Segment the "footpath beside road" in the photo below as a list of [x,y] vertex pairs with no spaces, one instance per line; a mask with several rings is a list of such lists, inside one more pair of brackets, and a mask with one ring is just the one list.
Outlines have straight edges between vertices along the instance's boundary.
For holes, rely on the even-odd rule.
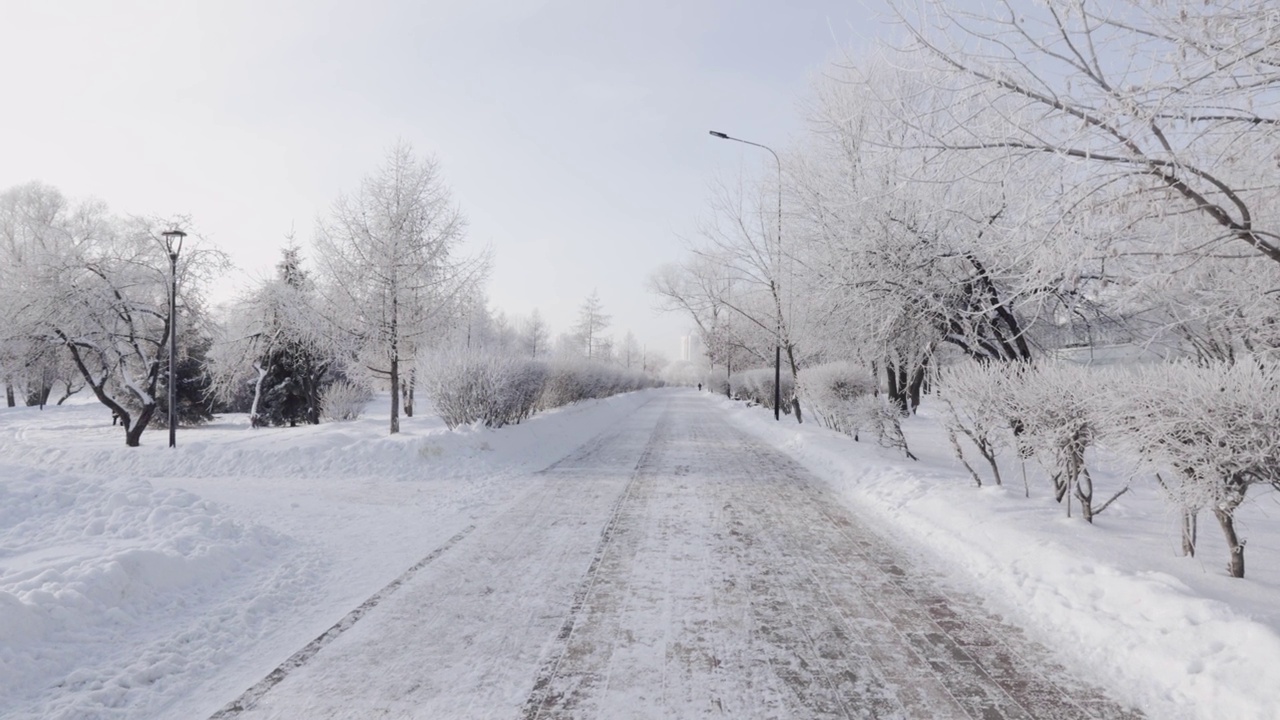
[[734,428],[715,405],[689,393],[661,393],[561,462],[531,477],[522,495],[432,557],[340,634],[228,716],[247,718],[1003,718],[1139,718],[1054,664],[1046,650],[982,611],[976,600],[953,593],[871,531],[818,480],[782,453]]

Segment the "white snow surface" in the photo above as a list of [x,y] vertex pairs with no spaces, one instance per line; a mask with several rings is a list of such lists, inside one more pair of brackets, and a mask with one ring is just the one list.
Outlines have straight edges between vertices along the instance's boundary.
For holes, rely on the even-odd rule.
[[245,416],[226,416],[205,427],[179,430],[177,448],[167,448],[165,432],[147,432],[141,448],[125,448],[122,429],[109,425],[110,412],[94,401],[48,408],[0,408],[0,718],[205,718],[452,535],[486,508],[502,507],[521,487],[516,478],[554,462],[643,403],[638,393],[551,411],[500,432],[471,427],[450,432],[426,409],[403,421],[399,436],[387,436],[385,397],[357,421],[296,428],[249,429]]
[[[143,447],[130,449],[102,406],[88,401],[63,407],[0,409],[0,718],[205,718],[423,557],[481,517],[494,517],[517,500],[525,479],[630,416],[654,391],[636,393],[561,409],[498,431],[472,427],[449,433],[425,408],[403,422],[401,435],[386,436],[385,398],[357,421],[296,428],[249,429],[244,416],[227,416],[206,427],[180,430],[177,449],[167,449],[162,432],[146,433]],[[917,462],[835,433],[703,394],[740,428],[785,451],[833,486],[843,500],[878,524],[878,530],[933,557],[947,576],[1059,654],[1064,664],[1155,718],[1276,718],[1280,702],[1280,544],[1275,495],[1258,492],[1239,513],[1242,533],[1247,539],[1248,579],[1235,581],[1224,575],[1225,550],[1216,526],[1202,517],[1198,558],[1177,557],[1176,515],[1165,508],[1155,488],[1140,482],[1090,525],[1063,517],[1042,476],[1031,470],[1031,499],[1024,498],[1019,472],[1006,487],[978,489],[950,457],[946,441],[928,410],[905,425]],[[1095,477],[1100,499],[1122,486],[1116,464]]]

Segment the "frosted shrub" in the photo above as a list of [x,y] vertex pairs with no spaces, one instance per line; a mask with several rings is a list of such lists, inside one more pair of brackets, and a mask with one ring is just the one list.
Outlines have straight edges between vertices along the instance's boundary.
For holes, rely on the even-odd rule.
[[863,368],[849,362],[835,362],[802,370],[799,374],[799,382],[796,392],[803,403],[822,425],[850,436],[857,435],[856,417],[866,414],[866,409],[858,406],[859,401],[874,394],[877,388],[875,379]]
[[339,380],[330,384],[321,392],[320,403],[323,416],[334,421],[342,421],[358,419],[372,398],[372,393],[368,387],[361,383],[349,380]]
[[547,371],[545,383],[537,405],[541,409],[550,409],[589,399],[598,399],[655,386],[659,384],[643,373],[601,363],[585,361],[560,361],[551,364]]
[[440,354],[431,359],[421,373],[423,390],[431,400],[437,413],[450,429],[479,421],[490,427],[496,428],[523,420],[531,415],[542,392],[547,373],[544,364],[535,361],[486,353],[457,352]]
[[957,434],[961,434],[968,438],[991,469],[995,485],[1001,485],[1002,481],[997,456],[1001,448],[1012,443],[1012,423],[1013,413],[1011,388],[1021,384],[1020,374],[1026,369],[1026,365],[994,362],[980,363],[971,361],[943,369],[938,378],[938,394],[946,410],[944,422],[953,451],[979,487],[983,480],[966,459]]
[[726,395],[730,395],[730,386],[728,376],[724,368],[717,367],[709,370],[704,379],[705,389],[714,394]]
[[[760,368],[734,373],[730,379],[730,390],[734,398],[760,405],[772,410],[774,406],[774,386],[775,370],[771,368]],[[780,384],[783,413],[790,413],[791,402],[794,392],[794,384],[789,372],[783,371]]]
[[1137,455],[1160,479],[1170,501],[1184,510],[1184,543],[1194,552],[1194,515],[1201,508],[1210,508],[1222,528],[1229,550],[1228,573],[1234,577],[1244,577],[1244,541],[1237,537],[1233,515],[1252,484],[1280,485],[1280,368],[1248,357],[1234,364],[1216,363],[1205,367],[1179,363],[1140,369],[1126,379],[1126,392],[1112,394],[1105,429],[1108,441]]
[[1093,507],[1093,483],[1085,459],[1085,452],[1095,441],[1100,416],[1101,386],[1108,377],[1099,371],[1075,365],[1044,364],[1013,374],[1009,377],[1014,424],[1020,432],[1018,440],[1024,449],[1035,456],[1051,474],[1056,500],[1067,500],[1067,515],[1071,516],[1071,496],[1079,501],[1083,518],[1091,523],[1096,512]]
[[547,409],[564,406],[584,400],[604,396],[601,373],[597,365],[581,361],[561,361],[552,364],[549,369],[541,396],[538,402],[539,409]]
[[901,427],[902,412],[900,406],[883,394],[863,396],[852,402],[850,420],[854,428],[853,436],[856,441],[861,433],[874,435],[878,444],[882,446],[901,450],[908,459],[917,460],[916,456],[910,451]]

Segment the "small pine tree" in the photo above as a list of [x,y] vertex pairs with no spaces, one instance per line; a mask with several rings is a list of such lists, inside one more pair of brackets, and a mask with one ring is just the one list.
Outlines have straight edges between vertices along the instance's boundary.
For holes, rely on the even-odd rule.
[[[281,331],[277,335],[282,339],[274,345],[260,364],[266,371],[262,384],[263,391],[255,423],[260,424],[296,426],[299,422],[318,425],[321,413],[321,394],[329,378],[330,359],[321,352],[311,338],[288,324],[286,317],[288,308],[278,307],[273,310],[272,324]],[[302,268],[299,248],[290,246],[282,251],[283,258],[277,266],[278,281],[294,293],[300,294],[309,291],[309,274]],[[288,292],[280,297],[290,297]]]
[[[213,407],[210,401],[211,380],[206,370],[207,355],[213,342],[206,334],[196,331],[184,332],[179,331],[179,348],[181,352],[177,358],[176,369],[178,381],[176,388],[177,414],[179,426],[193,426],[203,424],[213,419]],[[152,428],[163,429],[168,428],[168,369],[166,361],[162,366],[157,387],[157,409],[151,423]]]

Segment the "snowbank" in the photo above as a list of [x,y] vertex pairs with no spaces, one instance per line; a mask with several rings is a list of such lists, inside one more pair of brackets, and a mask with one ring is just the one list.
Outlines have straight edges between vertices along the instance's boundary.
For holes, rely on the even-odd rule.
[[180,673],[203,660],[199,652],[157,652],[106,663],[100,670],[86,670],[114,653],[117,646],[148,635],[153,628],[201,607],[226,586],[271,565],[287,541],[264,527],[246,525],[226,517],[219,507],[181,490],[157,489],[146,481],[113,477],[97,478],[35,470],[5,463],[0,470],[0,578],[0,697],[12,700],[44,689],[56,678],[62,678],[62,707],[80,705],[67,716],[76,716],[86,706],[71,700],[78,695],[90,706],[115,707],[128,702],[130,694],[166,676]]
[[[1275,527],[1274,494],[1241,511],[1249,528],[1250,578],[1231,580],[1216,561],[1226,555],[1215,528],[1202,523],[1199,559],[1175,557],[1178,538],[1172,518],[1153,488],[1137,487],[1089,524],[1064,517],[1064,510],[1050,499],[1047,479],[1031,477],[1030,499],[1025,498],[1020,473],[1014,472],[1016,486],[978,489],[948,453],[945,434],[925,409],[921,417],[903,422],[911,447],[922,459],[912,463],[889,451],[810,424],[777,423],[766,413],[719,399],[738,426],[778,446],[831,483],[838,493],[883,531],[943,561],[940,568],[967,590],[983,597],[992,610],[1026,628],[1030,636],[1053,648],[1080,673],[1156,718],[1275,718],[1280,698],[1280,536]],[[1114,474],[1098,473],[1099,495],[1104,499],[1124,484]]]

